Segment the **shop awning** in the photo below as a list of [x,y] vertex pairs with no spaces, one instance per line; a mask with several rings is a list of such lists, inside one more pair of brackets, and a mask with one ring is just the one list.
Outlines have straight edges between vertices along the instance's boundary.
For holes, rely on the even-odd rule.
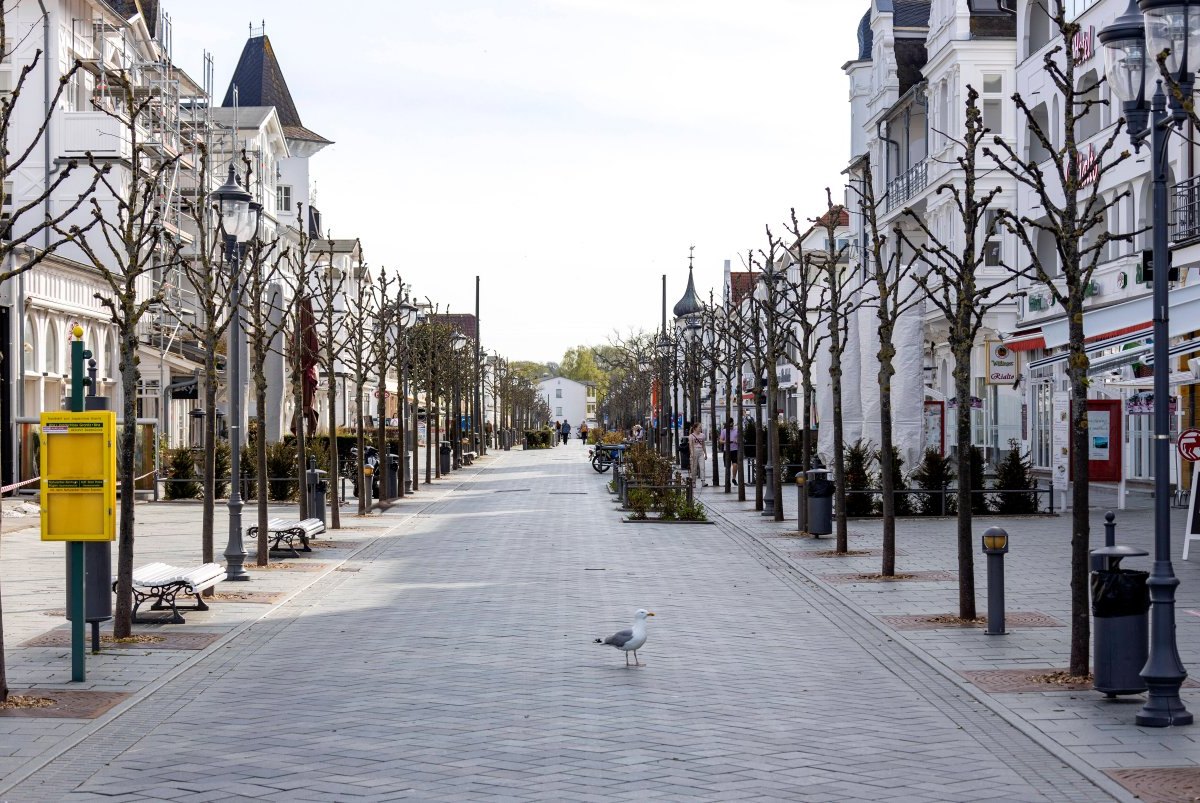
[[1007,339],[1001,344],[1011,351],[1029,351],[1046,348],[1045,342],[1041,329],[1038,328],[1015,333]]
[[[1125,346],[1129,344],[1146,340],[1149,333],[1144,329],[1123,333],[1107,339],[1097,341],[1088,348],[1089,361],[1100,358],[1104,351]],[[1028,365],[1029,371],[1035,371],[1049,367],[1060,362],[1065,362],[1069,355],[1066,350],[1061,353],[1033,361]],[[1111,355],[1115,358],[1123,355]]]
[[[1133,300],[1085,312],[1083,326],[1085,339],[1090,341],[1094,338],[1113,338],[1122,334],[1143,332],[1152,326],[1153,314],[1152,297],[1148,295]],[[1182,336],[1195,330],[1200,319],[1200,283],[1172,290],[1169,299],[1169,336],[1174,337]],[[1041,328],[1047,349],[1068,344],[1068,323],[1065,318],[1043,324]]]

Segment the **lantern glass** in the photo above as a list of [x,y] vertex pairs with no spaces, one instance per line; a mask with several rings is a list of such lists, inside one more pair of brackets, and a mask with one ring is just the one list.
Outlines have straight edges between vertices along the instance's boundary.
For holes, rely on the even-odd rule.
[[1002,531],[997,532],[994,528],[986,531],[983,535],[983,546],[985,550],[993,551],[1006,549],[1008,544],[1008,534]]
[[1200,50],[1200,6],[1187,2],[1177,2],[1146,9],[1144,13],[1146,37],[1146,53],[1150,68],[1153,72],[1159,56],[1163,51],[1169,51],[1163,63],[1170,75],[1190,80],[1190,75],[1181,75],[1181,67],[1185,74],[1195,72],[1196,55]]
[[1108,42],[1104,44],[1106,76],[1112,92],[1121,102],[1131,102],[1143,97],[1145,92],[1146,62],[1146,54],[1145,39],[1137,37],[1132,37]]

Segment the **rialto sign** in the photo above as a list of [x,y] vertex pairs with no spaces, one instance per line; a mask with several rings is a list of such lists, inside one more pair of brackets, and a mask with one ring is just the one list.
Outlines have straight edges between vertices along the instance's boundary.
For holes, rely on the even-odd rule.
[[1001,343],[990,340],[987,344],[987,384],[1011,384],[1015,382],[1018,376],[1016,368],[1016,353]]
[[[1078,171],[1080,188],[1086,187],[1098,181],[1101,173],[1101,163],[1099,155],[1094,144],[1090,144],[1086,150],[1081,150],[1079,154]],[[1069,163],[1064,162],[1063,169],[1064,179],[1066,179],[1069,171]]]

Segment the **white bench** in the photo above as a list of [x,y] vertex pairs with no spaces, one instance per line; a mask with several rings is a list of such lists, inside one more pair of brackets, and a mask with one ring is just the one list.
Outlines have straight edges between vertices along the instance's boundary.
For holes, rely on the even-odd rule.
[[209,609],[200,596],[203,591],[226,579],[226,569],[219,564],[211,563],[189,569],[185,569],[162,563],[153,563],[133,570],[133,593],[135,602],[131,615],[131,622],[142,624],[159,623],[163,620],[140,620],[137,616],[138,607],[147,600],[155,600],[150,610],[163,610],[168,604],[172,612],[171,623],[185,623],[176,601],[177,595],[181,593],[194,596],[197,603],[184,609],[205,611]]
[[[271,539],[270,550],[280,550],[280,544],[285,543],[295,558],[300,556],[294,545],[295,540],[299,539],[302,545],[302,551],[311,553],[310,538],[325,533],[325,526],[321,520],[316,518],[311,518],[303,520],[292,520],[280,518],[269,519],[267,526],[268,538]],[[256,539],[258,535],[258,526],[253,526],[247,529],[247,534],[250,539]]]

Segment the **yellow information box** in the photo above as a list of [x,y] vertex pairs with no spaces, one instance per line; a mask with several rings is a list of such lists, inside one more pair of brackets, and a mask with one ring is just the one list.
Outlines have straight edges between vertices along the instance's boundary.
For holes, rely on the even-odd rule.
[[111,541],[115,539],[116,480],[116,417],[114,411],[91,411],[87,412],[43,412],[40,417],[41,535],[43,541]]

